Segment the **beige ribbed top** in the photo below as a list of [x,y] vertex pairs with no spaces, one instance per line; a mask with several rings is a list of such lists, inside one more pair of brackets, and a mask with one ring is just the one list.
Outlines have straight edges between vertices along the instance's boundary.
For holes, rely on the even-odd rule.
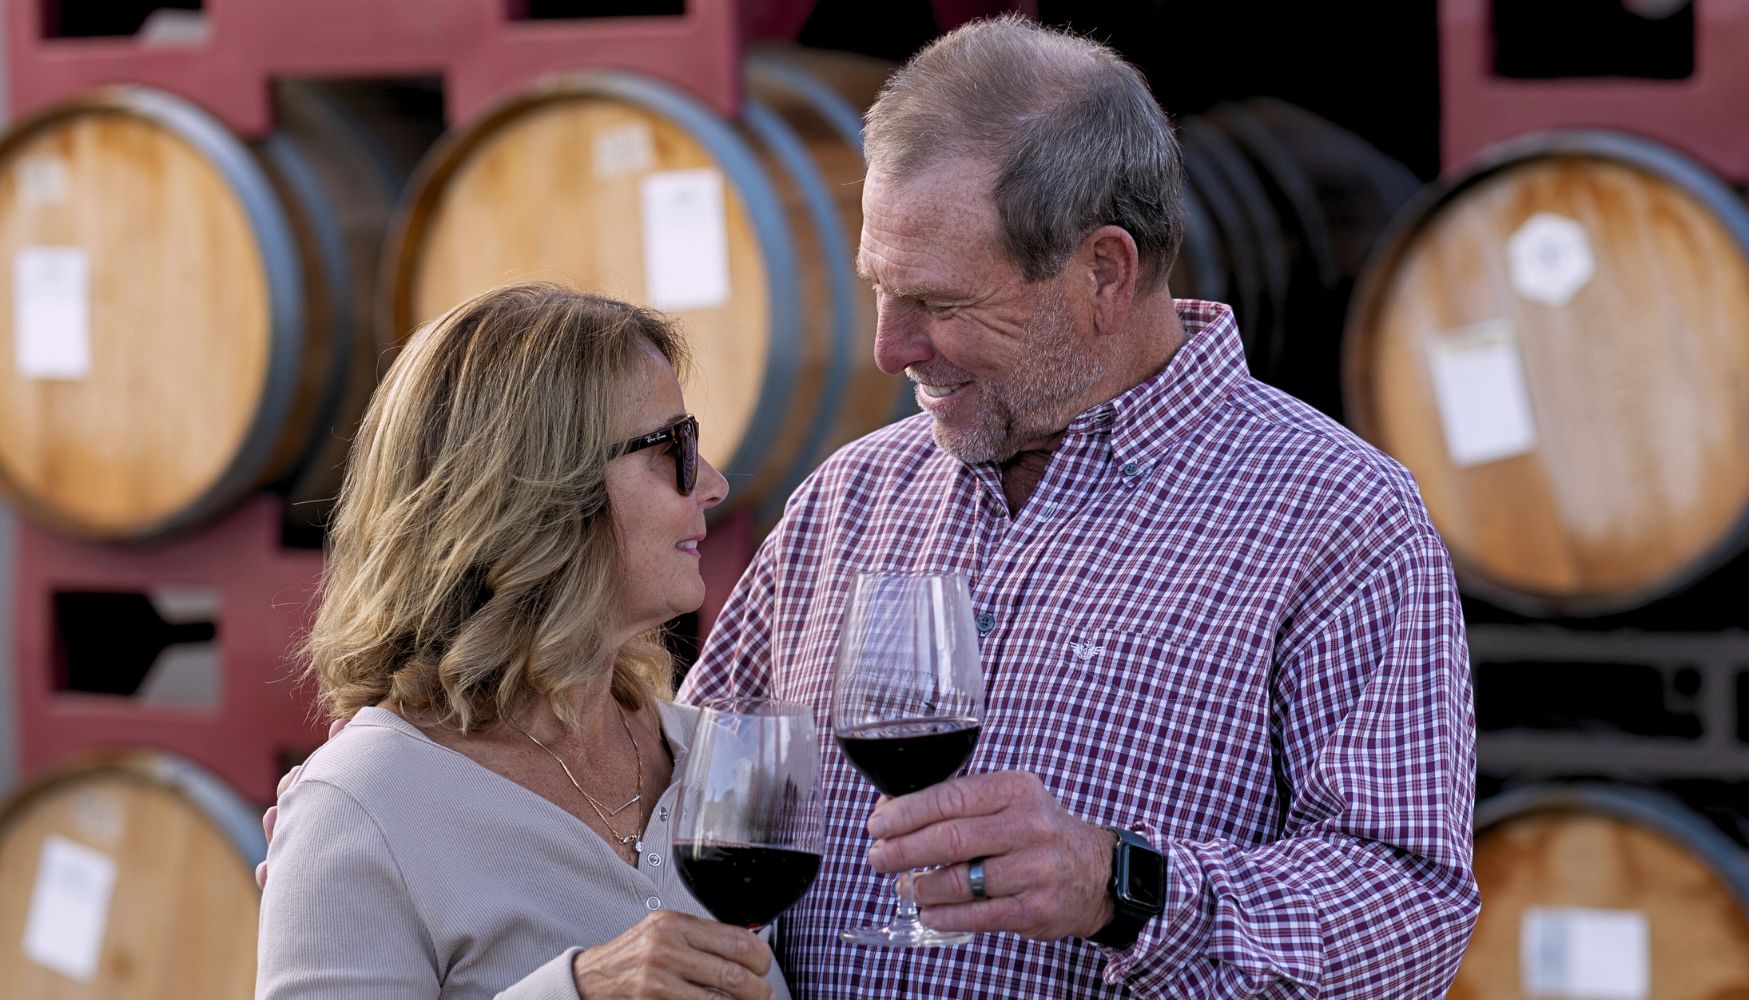
[[[306,762],[295,785],[282,796],[261,912],[256,1000],[419,1000],[500,997],[518,1000],[578,1000],[569,968],[577,950],[612,939],[658,907],[709,917],[669,864],[676,783],[659,798],[644,835],[644,856],[635,870],[587,826],[544,797],[432,740],[393,712],[368,707]],[[658,714],[679,775],[693,735],[697,710],[661,703]],[[789,997],[774,963],[769,978],[779,998]]]

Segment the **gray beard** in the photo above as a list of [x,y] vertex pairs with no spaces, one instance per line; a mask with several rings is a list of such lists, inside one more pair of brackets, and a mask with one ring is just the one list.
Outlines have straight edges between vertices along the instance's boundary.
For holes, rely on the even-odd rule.
[[1093,401],[1086,400],[1087,391],[1103,379],[1110,364],[1104,356],[1078,353],[1069,324],[1068,308],[1060,296],[1050,295],[1042,302],[1029,323],[1029,345],[1023,359],[1002,383],[979,383],[982,407],[977,424],[962,431],[949,432],[939,421],[932,425],[932,434],[937,445],[965,464],[1000,463],[1015,457],[1027,443],[1059,433]]

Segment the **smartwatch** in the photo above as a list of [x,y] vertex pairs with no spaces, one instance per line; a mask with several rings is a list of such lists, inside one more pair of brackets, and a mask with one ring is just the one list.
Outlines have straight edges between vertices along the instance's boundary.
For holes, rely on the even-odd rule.
[[1118,839],[1113,849],[1111,878],[1107,889],[1114,903],[1114,915],[1109,923],[1088,939],[1098,944],[1121,950],[1133,945],[1147,921],[1159,915],[1164,909],[1167,873],[1165,857],[1137,833],[1115,827],[1107,827]]

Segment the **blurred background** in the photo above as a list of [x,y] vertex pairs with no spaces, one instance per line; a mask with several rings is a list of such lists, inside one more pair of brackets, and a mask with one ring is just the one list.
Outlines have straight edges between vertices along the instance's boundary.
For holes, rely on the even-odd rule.
[[353,426],[401,337],[461,298],[510,279],[557,278],[677,314],[696,341],[700,372],[686,390],[706,429],[705,452],[735,483],[706,540],[707,607],[675,623],[674,647],[684,665],[792,487],[838,445],[914,410],[903,386],[871,365],[873,299],[850,268],[860,221],[860,115],[894,65],[965,19],[1010,9],[1105,40],[1142,70],[1179,127],[1189,171],[1189,233],[1171,288],[1236,307],[1252,371],[1339,419],[1412,470],[1459,570],[1475,675],[1480,758],[1477,854],[1485,911],[1453,997],[1749,998],[1749,345],[1749,0],[1369,0],[1329,6],[1240,0],[890,0],[5,0],[0,110],[0,540],[0,997],[237,997],[252,983],[260,808],[325,730],[288,652],[308,618],[326,517]]

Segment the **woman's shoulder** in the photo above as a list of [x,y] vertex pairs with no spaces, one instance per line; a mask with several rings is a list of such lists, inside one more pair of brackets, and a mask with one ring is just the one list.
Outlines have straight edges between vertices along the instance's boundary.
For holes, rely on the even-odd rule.
[[445,769],[454,766],[456,754],[430,740],[416,727],[390,710],[368,707],[359,711],[344,729],[315,750],[300,768],[297,784],[309,781],[331,785],[361,800],[376,799],[398,787],[439,776]]

